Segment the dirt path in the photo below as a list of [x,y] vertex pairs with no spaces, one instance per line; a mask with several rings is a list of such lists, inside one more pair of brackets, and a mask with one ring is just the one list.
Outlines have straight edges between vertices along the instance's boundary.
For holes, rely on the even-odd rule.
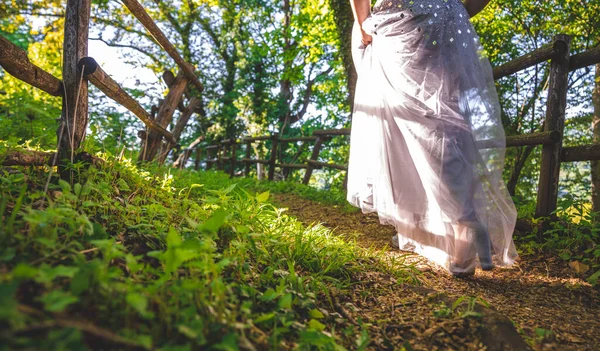
[[[456,279],[443,269],[422,259],[418,255],[410,254],[406,261],[416,265],[422,273],[420,277],[424,287],[442,292],[455,299],[464,296],[481,297],[495,309],[512,321],[516,328],[535,350],[600,350],[600,294],[571,270],[565,262],[556,257],[524,256],[513,267],[496,269],[490,273],[478,270],[472,279]],[[398,349],[406,340],[410,340],[411,348],[424,350],[445,349],[468,350],[491,349],[480,332],[475,337],[473,330],[481,327],[475,319],[444,319],[433,316],[444,312],[438,299],[397,284],[389,278],[373,272],[365,272],[355,290],[354,296],[346,297],[346,304],[351,307],[353,315],[374,324],[369,331],[377,348]],[[344,212],[334,206],[327,206],[290,194],[273,194],[273,202],[279,206],[287,208],[289,213],[307,224],[320,223],[335,230],[338,234],[354,236],[360,246],[384,249],[387,258],[405,258],[408,253],[389,248],[391,236],[395,234],[392,227],[380,225],[376,216]],[[551,331],[550,335],[542,336],[546,331]],[[520,349],[518,345],[511,349]]]

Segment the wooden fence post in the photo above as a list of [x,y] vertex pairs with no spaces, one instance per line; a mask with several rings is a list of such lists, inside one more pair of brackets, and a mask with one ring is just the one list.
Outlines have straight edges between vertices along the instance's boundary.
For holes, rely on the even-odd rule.
[[[88,86],[87,81],[82,79],[82,72],[77,66],[80,59],[87,56],[90,9],[91,0],[68,0],[65,16],[63,50],[63,81],[64,93],[62,105],[62,113],[61,124],[56,132],[59,142],[57,153],[60,161],[67,157],[73,161],[74,150],[79,147],[84,138],[88,121]],[[68,177],[63,173],[64,163],[59,161],[62,177]]]
[[277,147],[279,136],[278,138],[278,133],[274,133],[271,137],[271,141],[272,143],[271,148],[271,152],[269,160],[268,180],[272,181],[274,178],[275,167],[277,154]]
[[[176,108],[187,86],[188,81],[181,70],[175,80],[169,89],[169,92],[164,100],[160,105],[157,116],[156,121],[161,127],[166,128],[171,122]],[[150,130],[147,136],[147,144],[145,141],[139,155],[139,161],[152,161],[156,156],[162,144],[162,138],[157,132]],[[164,162],[171,146],[175,146],[168,142],[158,159],[159,162]]]
[[206,150],[206,170],[210,170],[213,166],[213,162],[212,161],[213,157],[211,154],[212,152],[210,151],[214,148],[211,148],[207,147]]
[[180,137],[183,131],[188,124],[190,118],[200,105],[201,103],[200,99],[196,97],[192,97],[188,102],[188,105],[184,109],[181,114],[174,128],[172,133],[174,138],[179,142]]
[[[279,163],[281,164],[285,164],[284,159],[284,153],[288,146],[288,142],[280,140],[284,138],[280,138],[278,148]],[[287,176],[289,172],[290,169],[288,167],[282,166],[282,172],[284,181],[285,180],[287,180]]]
[[201,148],[199,147],[196,148],[195,163],[194,168],[197,172],[199,170],[200,166],[201,159],[200,161],[201,153]]
[[222,170],[222,161],[221,159],[222,147],[220,142],[219,141],[217,145],[216,164],[216,169],[218,170]]
[[[251,141],[247,141],[246,144],[245,157],[246,159],[250,159],[251,157],[251,146],[252,142]],[[245,166],[244,175],[246,177],[248,177],[250,173],[250,162],[245,162]]]
[[[554,45],[558,52],[551,60],[550,77],[546,115],[544,131],[550,131],[557,130],[562,137],[564,131],[564,127],[569,67],[570,44],[571,38],[566,35],[557,35],[554,39]],[[543,145],[540,169],[540,173],[536,212],[536,217],[548,216],[557,208],[557,200],[560,168],[562,147],[562,140],[554,144],[547,144]]]
[[[321,136],[319,135],[316,140],[313,149],[310,160],[317,161],[319,156],[320,151],[325,138],[327,138],[325,136]],[[312,173],[315,168],[314,164],[308,162],[305,174],[303,181],[303,184],[307,185],[309,183]]]
[[226,139],[221,142],[222,146],[221,152],[222,156],[220,160],[221,164],[221,170],[225,172],[227,165],[226,161],[228,161],[228,159],[227,155],[230,151],[230,143],[229,139]]
[[232,137],[230,146],[231,150],[230,157],[230,168],[229,172],[230,178],[233,178],[235,174],[236,153],[236,139]]

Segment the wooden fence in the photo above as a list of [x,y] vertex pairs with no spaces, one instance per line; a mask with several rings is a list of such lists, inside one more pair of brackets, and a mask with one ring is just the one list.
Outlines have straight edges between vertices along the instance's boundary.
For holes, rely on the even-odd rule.
[[[562,147],[568,80],[568,72],[600,62],[600,46],[576,55],[570,55],[570,37],[566,35],[557,35],[551,43],[494,69],[493,74],[495,80],[502,78],[549,60],[550,64],[550,72],[546,113],[542,131],[529,134],[510,136],[506,137],[506,147],[513,147],[531,145],[542,145],[542,151],[536,213],[537,217],[548,216],[556,209],[557,205],[560,166],[561,162],[600,160],[600,144],[595,144],[573,147]],[[347,171],[347,166],[319,161],[319,155],[323,145],[334,136],[350,135],[350,129],[315,130],[311,136],[284,138],[275,134],[268,136],[244,137],[239,140],[227,139],[217,144],[199,147],[195,151],[195,168],[199,170],[200,164],[204,161],[208,170],[215,165],[217,169],[227,170],[232,177],[236,174],[235,170],[238,163],[244,164],[244,172],[237,174],[249,175],[250,165],[258,163],[268,165],[268,180],[274,180],[275,167],[285,171],[292,169],[306,169],[302,183],[308,184],[314,170],[326,167]],[[314,142],[312,153],[305,163],[285,164],[277,162],[277,149],[290,142]],[[270,140],[270,156],[265,159],[251,159],[251,143]],[[498,143],[494,140],[479,141],[479,148],[491,148]],[[237,151],[241,145],[245,145],[245,157],[238,159]],[[202,150],[206,151],[209,158],[202,160]]]
[[[63,103],[61,123],[57,132],[59,143],[52,165],[70,156],[73,161],[73,153],[79,146],[84,137],[88,122],[88,81],[109,97],[130,111],[146,125],[147,131],[143,132],[143,145],[140,160],[148,161],[156,158],[159,149],[163,148],[163,154],[158,156],[159,161],[163,160],[169,150],[177,145],[183,126],[178,124],[172,133],[166,130],[173,117],[174,110],[182,105],[182,97],[189,83],[193,84],[198,91],[202,91],[203,86],[195,74],[193,66],[185,61],[137,0],[121,0],[124,4],[141,23],[156,41],[172,58],[180,69],[179,74],[169,84],[169,93],[157,109],[156,117],[148,112],[104,71],[93,58],[87,57],[89,24],[91,0],[68,0],[65,14],[62,81],[30,62],[25,51],[0,35],[0,65],[9,73],[17,78],[54,96],[61,97]],[[199,100],[192,97],[183,112],[185,123],[196,109]]]

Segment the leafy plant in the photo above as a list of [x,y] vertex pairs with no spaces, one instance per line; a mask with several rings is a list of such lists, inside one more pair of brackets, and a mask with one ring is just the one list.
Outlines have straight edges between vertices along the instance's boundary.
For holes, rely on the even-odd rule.
[[477,304],[487,307],[489,307],[489,305],[483,298],[479,297],[461,296],[452,303],[452,306],[449,306],[443,301],[438,304],[437,308],[432,311],[433,315],[438,318],[446,318],[456,316],[459,318],[467,318],[471,317],[478,318],[482,317],[482,313],[475,311],[475,309]]

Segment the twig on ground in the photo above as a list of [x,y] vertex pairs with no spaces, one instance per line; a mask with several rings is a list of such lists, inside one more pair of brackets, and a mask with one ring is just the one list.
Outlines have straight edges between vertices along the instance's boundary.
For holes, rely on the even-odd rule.
[[[89,322],[67,318],[61,317],[54,317],[53,325],[47,322],[43,322],[40,326],[48,327],[59,326],[65,328],[72,328],[80,330],[89,334],[109,341],[113,343],[120,344],[136,348],[141,348],[141,345],[133,341],[120,336],[106,329],[97,326]],[[21,312],[32,316],[44,318],[47,315],[45,313],[27,305],[19,304],[17,309]]]
[[337,299],[338,298],[334,298],[334,304],[335,310],[339,313],[352,324],[356,325],[358,324],[352,316],[348,312],[344,307],[340,305]]

